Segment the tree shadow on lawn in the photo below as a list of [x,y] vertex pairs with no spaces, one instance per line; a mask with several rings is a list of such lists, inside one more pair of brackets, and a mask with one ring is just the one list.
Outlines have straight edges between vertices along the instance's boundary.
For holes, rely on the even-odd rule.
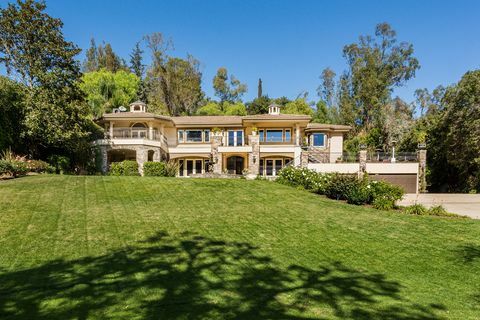
[[89,318],[146,319],[326,319],[334,316],[345,319],[438,319],[437,310],[443,308],[433,305],[421,306],[400,297],[400,283],[387,280],[384,275],[358,272],[340,263],[335,263],[312,269],[294,265],[287,268],[279,268],[272,259],[258,253],[258,249],[247,243],[221,241],[188,233],[173,237],[161,231],[155,236],[129,247],[98,257],[92,257],[71,261],[58,260],[30,269],[12,272],[0,272],[0,319],[85,319]]
[[457,254],[464,263],[472,263],[476,261],[480,261],[480,246],[472,244],[468,244],[466,245],[460,246],[456,251]]

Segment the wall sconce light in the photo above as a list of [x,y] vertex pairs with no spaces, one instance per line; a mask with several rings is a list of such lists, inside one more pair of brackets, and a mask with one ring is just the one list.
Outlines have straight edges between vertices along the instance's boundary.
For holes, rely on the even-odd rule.
[[255,165],[257,158],[256,160],[256,156],[253,156],[253,162]]

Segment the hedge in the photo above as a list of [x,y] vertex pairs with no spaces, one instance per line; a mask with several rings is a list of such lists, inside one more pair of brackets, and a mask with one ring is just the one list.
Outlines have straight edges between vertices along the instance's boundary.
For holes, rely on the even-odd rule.
[[139,175],[138,168],[138,164],[136,161],[130,160],[124,160],[126,161],[119,162],[115,162],[110,165],[110,169],[109,174],[113,176],[137,176]]

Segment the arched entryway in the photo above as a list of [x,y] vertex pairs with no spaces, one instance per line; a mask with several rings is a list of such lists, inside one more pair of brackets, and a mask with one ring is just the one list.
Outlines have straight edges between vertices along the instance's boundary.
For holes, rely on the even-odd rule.
[[243,157],[239,156],[232,156],[228,158],[227,159],[227,170],[229,174],[235,174],[240,175],[242,174],[245,167],[245,161]]

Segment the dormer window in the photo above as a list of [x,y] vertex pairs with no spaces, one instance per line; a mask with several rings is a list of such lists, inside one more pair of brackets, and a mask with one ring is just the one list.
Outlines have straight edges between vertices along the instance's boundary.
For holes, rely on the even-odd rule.
[[135,103],[130,104],[130,112],[146,112],[146,104],[140,101],[133,102]]
[[280,114],[280,110],[281,106],[276,104],[271,104],[269,107],[269,109],[268,113],[271,115],[278,115]]

